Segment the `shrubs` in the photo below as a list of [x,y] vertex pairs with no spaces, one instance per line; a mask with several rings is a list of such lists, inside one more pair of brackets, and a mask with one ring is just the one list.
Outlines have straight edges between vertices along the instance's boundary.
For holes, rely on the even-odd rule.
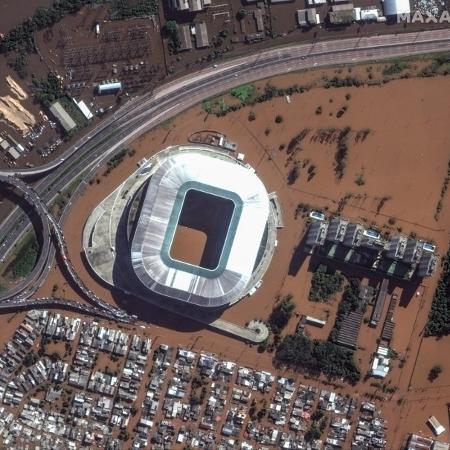
[[316,271],[314,272],[311,284],[311,289],[309,293],[309,300],[317,302],[318,301],[326,301],[333,295],[338,292],[342,289],[342,285],[344,281],[344,277],[340,273],[336,272],[328,273],[326,265],[320,265]]
[[312,340],[305,336],[300,334],[294,334],[285,337],[278,347],[275,355],[274,362],[279,365],[283,365],[295,370],[302,370],[317,375],[321,373],[325,374],[328,378],[343,378],[352,383],[358,382],[360,378],[360,373],[354,362],[352,352],[344,349],[330,342],[325,342],[316,340]]
[[436,365],[432,367],[428,375],[428,379],[431,383],[432,382],[437,379],[442,372],[443,370],[441,366],[440,365]]
[[32,236],[28,237],[19,251],[17,255],[12,264],[12,271],[15,278],[23,278],[29,275],[32,271],[35,266],[38,257],[39,249],[39,245],[36,238],[35,234]]
[[425,331],[425,336],[443,336],[450,333],[450,250],[443,259],[443,270],[435,292]]
[[283,116],[279,115],[278,114],[275,118],[275,123],[280,124],[282,123],[284,119],[283,120]]
[[339,180],[343,177],[346,165],[347,156],[348,150],[348,146],[347,142],[348,138],[351,128],[350,127],[346,127],[340,131],[337,140],[337,147],[335,155],[335,172]]
[[295,182],[298,178],[300,174],[300,170],[298,166],[298,164],[294,164],[292,168],[290,170],[287,177],[287,183],[290,185],[294,184]]
[[250,113],[249,111],[248,117],[248,121],[254,121],[256,119],[256,115],[255,112],[251,111]]

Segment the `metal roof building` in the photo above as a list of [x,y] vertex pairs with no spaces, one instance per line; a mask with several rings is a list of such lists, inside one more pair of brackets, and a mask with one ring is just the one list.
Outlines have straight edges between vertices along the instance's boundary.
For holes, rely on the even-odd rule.
[[50,110],[55,117],[59,122],[65,131],[69,131],[76,127],[76,123],[63,107],[59,101],[55,101],[50,107]]
[[[253,171],[231,158],[209,151],[186,147],[162,160],[150,179],[144,196],[131,245],[131,259],[134,272],[142,284],[152,291],[194,305],[208,307],[221,307],[234,302],[244,295],[253,281],[252,276],[260,254],[265,244],[264,237],[270,210],[269,197],[263,184]],[[233,205],[220,246],[216,251],[219,256],[213,266],[196,265],[175,259],[171,255],[171,248],[187,196],[194,191],[200,196],[208,196],[215,201],[226,201]]]

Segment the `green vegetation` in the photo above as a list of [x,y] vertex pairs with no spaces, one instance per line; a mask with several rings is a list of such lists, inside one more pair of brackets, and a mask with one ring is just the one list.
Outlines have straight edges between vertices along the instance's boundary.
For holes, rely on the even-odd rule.
[[395,62],[389,65],[384,68],[382,74],[385,76],[390,76],[399,74],[405,70],[410,68],[409,64],[403,61],[404,62],[400,61],[399,62]]
[[364,82],[355,77],[352,77],[348,76],[344,78],[340,78],[336,76],[331,78],[329,78],[325,76],[324,78],[323,76],[323,85],[325,89],[331,88],[350,87],[355,86],[353,87],[358,87],[364,84]]
[[270,326],[271,330],[274,334],[280,334],[285,327],[288,323],[295,309],[295,305],[292,300],[293,296],[289,294],[281,299],[276,305],[273,309],[269,317],[268,322]]
[[442,365],[436,365],[432,367],[428,375],[428,380],[431,382],[435,381],[439,376],[442,372],[443,370],[441,366]]
[[351,312],[360,309],[365,309],[365,304],[362,304],[359,295],[359,291],[360,283],[358,279],[351,279],[349,283],[345,288],[343,293],[342,298],[339,304],[337,312],[334,326],[330,333],[329,338],[330,341],[335,341],[343,322]]
[[300,169],[298,164],[297,163],[293,165],[289,172],[287,177],[287,181],[288,185],[293,185],[296,181],[298,178],[300,174]]
[[43,105],[49,107],[51,103],[60,98],[64,96],[64,93],[61,82],[55,73],[49,72],[46,79],[38,79],[34,77],[32,78],[34,97]]
[[352,383],[358,382],[360,378],[360,372],[354,362],[352,352],[344,349],[331,342],[327,341],[312,340],[305,336],[300,334],[293,334],[285,337],[278,347],[275,355],[274,362],[278,365],[284,366],[298,371],[302,370],[317,375],[322,373],[329,378],[343,378]]
[[211,100],[207,100],[203,102],[202,106],[205,112],[209,114],[214,114],[218,117],[225,116],[229,111],[238,109],[237,106],[240,107],[240,105],[228,105],[225,101],[225,99],[221,97],[222,98]]
[[20,246],[14,259],[10,266],[10,268],[12,271],[14,278],[24,278],[30,274],[35,266],[36,262],[38,258],[39,250],[39,245],[35,234],[34,232],[27,236],[24,240]]
[[438,219],[443,206],[443,200],[447,192],[450,181],[450,159],[447,165],[447,172],[442,185],[439,200],[438,200],[435,213],[434,218],[437,222]]
[[243,104],[245,104],[251,99],[253,94],[255,91],[255,86],[252,84],[247,84],[231,89],[230,94],[234,97],[238,98]]
[[335,156],[335,172],[338,179],[341,179],[343,176],[345,171],[348,151],[348,137],[351,131],[351,127],[346,127],[340,131],[337,140],[337,146]]
[[155,0],[136,0],[132,1],[128,0],[113,0],[110,12],[110,18],[113,20],[120,20],[127,19],[135,17],[143,17],[158,14],[158,2]]
[[129,149],[126,148],[122,149],[107,162],[107,168],[103,174],[103,176],[107,176],[111,173],[113,169],[119,166],[124,160],[127,155],[130,157],[134,156],[135,152],[135,150],[133,149]]
[[181,44],[180,42],[179,31],[177,22],[173,20],[168,20],[162,30],[169,40],[169,51],[176,54]]
[[311,287],[309,294],[309,300],[317,302],[320,301],[326,301],[333,295],[341,290],[345,278],[339,273],[334,271],[329,273],[326,265],[320,265],[314,273],[312,278]]
[[275,118],[275,123],[280,124],[282,123],[284,119],[283,120],[283,116],[279,115],[278,114]]
[[447,75],[450,71],[450,54],[446,53],[444,54],[439,54],[432,57],[432,61],[430,65],[424,68],[420,74],[421,76],[428,77],[438,75]]
[[354,182],[355,182],[356,185],[361,186],[365,185],[365,181],[363,173],[361,173],[357,175]]
[[9,63],[9,64],[16,72],[19,76],[20,78],[25,79],[28,74],[28,72],[26,54],[24,51],[20,51],[16,56],[14,60]]
[[70,131],[73,133],[80,129],[84,127],[88,124],[87,120],[80,110],[74,102],[74,101],[67,96],[61,96],[58,100],[65,110],[71,117],[75,122],[77,124],[77,128]]
[[425,331],[425,336],[443,336],[450,333],[450,250],[443,259],[442,263],[443,265],[442,273],[435,292]]
[[0,40],[0,53],[5,53],[14,50],[21,49],[26,52],[31,53],[35,53],[34,32],[50,27],[58,22],[67,15],[76,13],[86,5],[92,4],[92,0],[57,0],[48,8],[38,8],[32,17],[28,18],[4,35]]

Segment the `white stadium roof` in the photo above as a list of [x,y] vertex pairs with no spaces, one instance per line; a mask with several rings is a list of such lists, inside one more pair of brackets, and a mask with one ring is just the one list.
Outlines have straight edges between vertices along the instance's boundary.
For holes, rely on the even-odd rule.
[[410,0],[384,0],[383,3],[384,16],[395,16],[398,14],[409,14],[411,11],[410,4]]
[[[157,293],[200,306],[217,307],[224,306],[242,297],[248,287],[261,247],[270,209],[268,194],[263,184],[253,171],[230,158],[212,151],[190,147],[179,147],[177,152],[171,154],[161,162],[150,179],[138,220],[131,247],[132,265],[137,276],[146,287]],[[231,200],[235,206],[217,267],[211,270],[172,259],[169,254],[170,248],[186,194],[191,189]]]

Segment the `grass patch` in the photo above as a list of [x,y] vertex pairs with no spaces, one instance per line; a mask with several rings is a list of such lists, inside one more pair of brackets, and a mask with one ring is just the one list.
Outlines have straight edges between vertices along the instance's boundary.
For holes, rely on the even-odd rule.
[[410,66],[407,62],[403,61],[400,61],[392,63],[384,68],[382,74],[385,76],[391,76],[399,74],[406,70],[410,68]]
[[255,91],[255,86],[252,84],[246,84],[241,86],[231,89],[230,93],[233,97],[238,98],[241,102],[245,104],[246,103],[252,98],[253,94]]
[[14,279],[27,277],[32,271],[36,264],[39,253],[39,246],[36,235],[33,230],[33,232],[27,235],[19,245],[13,260],[6,270],[10,273]]

